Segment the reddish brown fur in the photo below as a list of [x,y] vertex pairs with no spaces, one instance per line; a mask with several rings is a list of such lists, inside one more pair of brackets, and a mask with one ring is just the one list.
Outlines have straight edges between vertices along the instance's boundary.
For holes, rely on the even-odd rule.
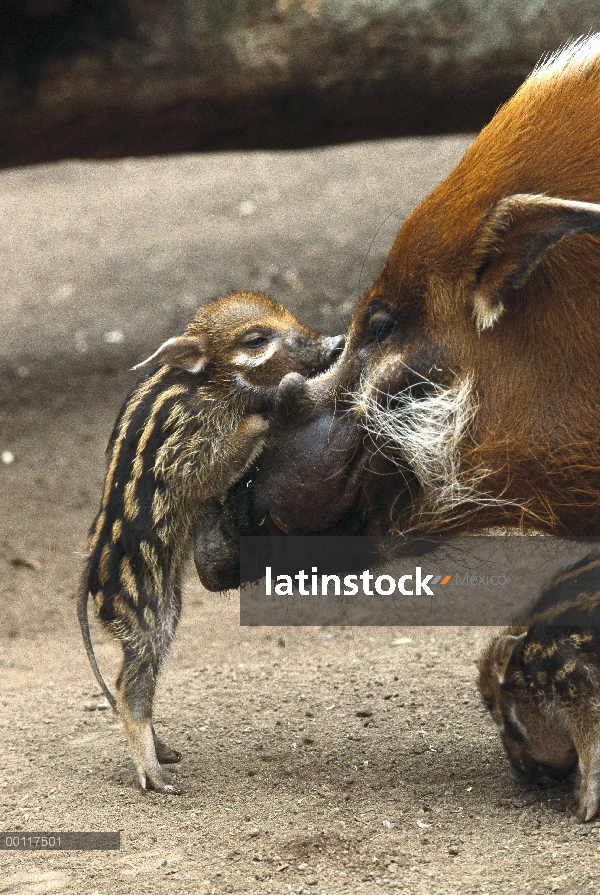
[[[534,74],[483,130],[451,175],[413,211],[401,228],[382,272],[358,305],[341,361],[307,389],[316,407],[312,416],[280,431],[277,449],[297,457],[303,429],[325,413],[331,417],[329,432],[343,428],[351,446],[339,455],[337,477],[305,479],[300,502],[295,482],[298,469],[281,470],[276,451],[266,455],[258,488],[258,516],[269,513],[290,532],[319,527],[310,508],[321,503],[329,508],[321,528],[361,525],[363,531],[473,530],[497,524],[583,534],[600,532],[600,402],[598,393],[600,269],[600,206],[551,208],[553,199],[600,203],[600,40],[594,37],[578,55],[584,60]],[[436,509],[432,497],[412,478],[413,465],[396,444],[397,460],[382,471],[402,477],[389,480],[396,500],[383,500],[376,494],[379,454],[385,441],[375,435],[364,443],[365,420],[361,401],[374,385],[383,404],[416,382],[448,386],[469,375],[478,409],[460,445],[460,479],[465,484],[486,472],[479,489],[487,499],[464,504],[459,513]],[[371,457],[359,484],[345,485],[343,469],[366,452]],[[311,444],[310,465],[316,469],[328,454],[329,436]],[[340,404],[352,392],[351,413],[340,416]],[[375,332],[372,317],[380,327],[392,329],[382,338]]]
[[[477,391],[484,396],[473,435],[477,448],[468,454],[468,462],[499,471],[490,489],[528,505],[528,516],[553,530],[598,530],[600,455],[598,444],[598,370],[600,366],[600,342],[596,325],[600,287],[600,242],[597,236],[579,235],[555,247],[510,300],[510,307],[502,320],[502,339],[493,329],[474,335],[469,300],[475,265],[472,261],[479,219],[502,197],[518,193],[541,194],[592,202],[600,201],[600,59],[586,76],[543,82],[543,89],[532,90],[526,83],[484,129],[452,174],[406,219],[383,270],[361,305],[384,293],[400,309],[407,305],[407,296],[423,295],[434,340],[452,354],[455,368],[473,370]],[[506,520],[502,519],[479,519],[481,525]]]

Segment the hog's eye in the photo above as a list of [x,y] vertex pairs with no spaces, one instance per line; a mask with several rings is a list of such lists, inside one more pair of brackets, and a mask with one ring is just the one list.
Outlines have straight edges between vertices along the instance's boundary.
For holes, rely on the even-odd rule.
[[392,334],[396,327],[396,323],[393,318],[382,315],[376,315],[371,319],[370,330],[371,339],[375,342],[379,343],[385,341],[386,338]]
[[372,303],[367,312],[368,316],[367,323],[366,334],[367,341],[371,344],[378,344],[382,343],[395,332],[398,330],[398,320],[387,304],[377,301]]
[[491,713],[493,712],[494,706],[494,702],[491,700],[489,700],[485,702],[485,708]]
[[272,339],[268,335],[261,333],[253,333],[246,336],[242,340],[242,344],[244,348],[256,349],[260,348],[267,344]]

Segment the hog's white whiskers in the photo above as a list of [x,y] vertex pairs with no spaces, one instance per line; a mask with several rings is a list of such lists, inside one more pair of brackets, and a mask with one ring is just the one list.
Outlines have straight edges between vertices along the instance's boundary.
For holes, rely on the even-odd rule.
[[434,516],[438,525],[443,519],[444,527],[460,520],[485,505],[507,505],[511,502],[485,492],[484,483],[493,473],[484,467],[463,469],[462,454],[471,437],[470,431],[479,406],[471,376],[457,377],[453,386],[443,386],[420,376],[418,383],[396,394],[381,390],[364,379],[358,393],[352,396],[355,410],[360,414],[362,425],[372,440],[374,449],[401,469],[411,470],[421,490],[415,509],[422,527],[424,516]]

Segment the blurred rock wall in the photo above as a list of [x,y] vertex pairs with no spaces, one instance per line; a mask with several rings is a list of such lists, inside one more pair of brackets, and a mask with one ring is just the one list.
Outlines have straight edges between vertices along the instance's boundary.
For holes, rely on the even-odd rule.
[[570,38],[600,28],[600,7],[593,0],[260,0],[4,0],[0,5],[0,166],[12,166],[71,158],[101,158],[242,148],[295,148],[352,140],[476,130],[486,122],[542,56]]

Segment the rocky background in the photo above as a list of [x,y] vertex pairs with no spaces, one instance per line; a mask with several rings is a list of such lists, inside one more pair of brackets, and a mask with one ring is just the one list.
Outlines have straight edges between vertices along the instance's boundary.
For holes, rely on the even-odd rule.
[[406,135],[435,134],[479,129],[514,91],[541,56],[567,40],[600,28],[600,12],[595,0],[275,0],[6,0],[0,6],[0,166],[22,165],[64,158],[102,158],[242,148],[287,148]]

